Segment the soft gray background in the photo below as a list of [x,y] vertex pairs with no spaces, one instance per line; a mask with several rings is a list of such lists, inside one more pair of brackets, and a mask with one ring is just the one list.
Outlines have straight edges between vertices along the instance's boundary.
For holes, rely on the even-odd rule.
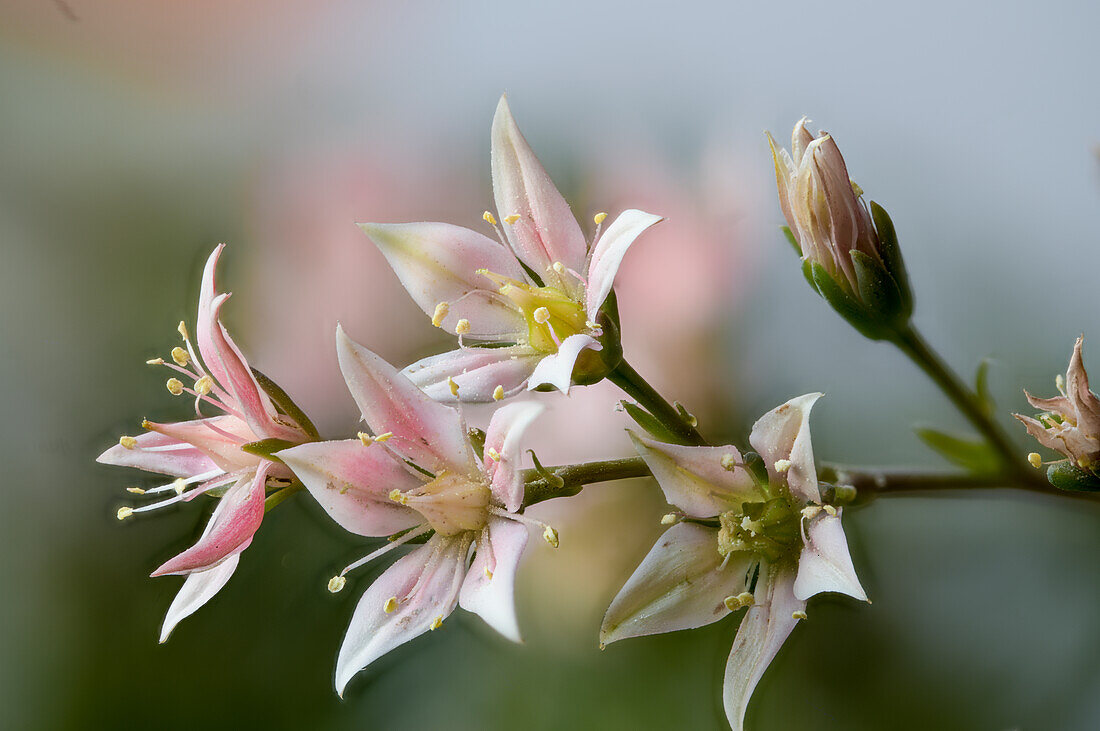
[[[832,461],[938,466],[910,435],[912,422],[955,423],[947,403],[895,351],[861,340],[811,294],[774,226],[779,223],[763,129],[782,138],[802,113],[836,134],[854,176],[894,217],[919,298],[917,321],[964,374],[989,354],[1002,412],[1022,408],[1021,387],[1047,394],[1081,331],[1100,369],[1095,298],[1100,100],[1095,82],[1100,4],[1086,2],[746,3],[241,3],[7,0],[0,8],[0,386],[5,503],[0,515],[0,713],[7,728],[596,728],[605,729],[722,728],[719,678],[736,623],[595,650],[599,611],[652,542],[663,505],[645,484],[592,488],[568,518],[576,549],[532,558],[518,597],[528,643],[514,649],[467,616],[387,657],[355,682],[343,703],[330,691],[335,652],[355,598],[373,574],[364,572],[337,598],[323,592],[324,579],[364,550],[304,499],[273,513],[225,592],[159,648],[154,635],[176,584],[144,576],[192,537],[200,518],[188,510],[120,525],[112,517],[131,474],[94,465],[93,457],[141,418],[185,417],[141,361],[172,346],[175,321],[191,316],[201,260],[217,240],[233,243],[226,271],[240,302],[230,318],[246,348],[262,349],[250,331],[280,332],[261,271],[292,271],[320,241],[289,236],[290,249],[268,249],[257,197],[275,170],[294,183],[298,151],[378,151],[401,176],[359,195],[361,211],[385,221],[424,216],[474,225],[488,197],[487,129],[497,97],[506,90],[528,137],[565,188],[607,148],[643,145],[687,176],[720,147],[736,174],[729,205],[740,211],[741,288],[720,329],[723,419],[713,431],[743,436],[752,417],[797,392],[827,391],[815,417],[815,450]],[[874,606],[822,598],[762,682],[748,716],[758,729],[1091,729],[1100,726],[1100,636],[1096,624],[1100,507],[1003,493],[972,498],[883,500],[847,517],[850,543]],[[267,344],[261,366],[293,390],[338,378],[301,349],[279,361]],[[342,288],[341,313],[406,311],[365,284]],[[435,170],[462,171],[472,181],[451,200],[433,186]],[[318,414],[332,434],[352,428],[347,406]],[[400,361],[424,345],[394,338],[378,349]],[[661,375],[666,383],[694,377],[687,368]],[[657,280],[653,288],[690,288],[691,282]],[[402,194],[400,211],[379,201]]]

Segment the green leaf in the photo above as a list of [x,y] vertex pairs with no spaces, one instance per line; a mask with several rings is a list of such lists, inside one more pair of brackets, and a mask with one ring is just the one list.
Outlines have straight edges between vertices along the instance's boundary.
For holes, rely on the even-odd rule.
[[527,450],[531,457],[536,472],[547,484],[556,489],[564,486],[564,479],[560,476],[544,468],[533,449]]
[[796,254],[800,257],[803,255],[798,241],[789,226],[783,225],[780,228],[786,239],[793,248]]
[[258,383],[279,410],[284,414],[290,417],[314,440],[320,440],[319,432],[308,417],[278,384],[253,367],[252,372]]
[[872,200],[869,206],[874,225],[879,238],[880,246],[879,250],[886,268],[893,278],[901,295],[903,317],[907,319],[913,313],[913,296],[909,279],[902,256],[895,229],[891,219],[885,209]]
[[486,437],[486,432],[478,428],[469,428],[467,435],[469,440],[479,459],[484,460],[484,448]]
[[861,301],[873,314],[876,319],[899,324],[905,322],[902,318],[902,303],[901,294],[891,275],[877,258],[864,252],[853,250],[850,254],[855,271]]
[[989,367],[991,362],[988,357],[982,360],[977,369],[975,379],[975,392],[980,402],[983,409],[987,415],[993,414],[995,407],[995,403],[989,390],[988,381],[988,375]]
[[1070,462],[1065,461],[1051,465],[1047,471],[1047,478],[1051,485],[1062,490],[1084,492],[1100,492],[1100,477],[1089,471],[1085,470]]
[[636,423],[654,438],[663,442],[675,444],[688,444],[685,440],[666,427],[654,416],[637,404],[625,400],[620,402],[627,413]]
[[999,455],[984,441],[950,434],[931,428],[915,428],[915,433],[925,444],[949,461],[973,473],[980,474],[996,473],[1000,467]]
[[281,463],[283,461],[274,455],[276,452],[296,446],[296,442],[275,438],[266,439],[252,442],[241,445],[240,449],[245,452],[259,456],[268,460]]
[[814,283],[819,292],[835,311],[851,324],[857,331],[872,340],[882,340],[889,336],[889,332],[877,322],[863,305],[837,283],[824,267],[816,263],[811,263],[811,269]]

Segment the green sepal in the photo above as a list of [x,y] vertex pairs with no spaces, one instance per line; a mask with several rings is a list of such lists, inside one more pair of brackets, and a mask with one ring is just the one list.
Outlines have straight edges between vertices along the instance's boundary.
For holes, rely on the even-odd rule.
[[253,375],[260,386],[279,410],[284,414],[290,417],[314,440],[320,440],[320,434],[310,419],[279,385],[255,368],[251,368]]
[[813,265],[808,259],[804,259],[801,266],[802,272],[806,280],[815,293],[821,296],[821,293],[817,285],[814,280],[813,269]]
[[616,296],[612,289],[597,315],[596,322],[603,332],[597,340],[602,347],[599,351],[588,349],[582,351],[578,356],[572,375],[572,382],[577,385],[585,386],[594,384],[602,380],[622,362],[623,356],[619,315]]
[[288,486],[272,493],[265,498],[264,507],[265,513],[271,510],[285,500],[304,488],[303,483],[295,482]]
[[879,251],[884,265],[896,284],[901,298],[901,314],[904,319],[908,319],[912,315],[914,303],[910,282],[902,256],[895,229],[891,219],[887,212],[877,202],[871,201],[869,205],[871,215],[879,240]]
[[1067,491],[1084,492],[1100,492],[1100,477],[1091,471],[1085,470],[1073,463],[1067,461],[1050,465],[1047,471],[1047,480],[1056,488]]
[[975,474],[989,474],[997,472],[1001,465],[999,455],[984,441],[950,434],[931,428],[914,428],[915,433],[926,445],[949,461]]
[[789,226],[783,224],[780,229],[787,241],[792,247],[797,255],[801,257],[802,253],[799,243]]
[[876,257],[854,249],[850,254],[855,272],[861,302],[878,320],[898,326],[905,323],[900,292],[892,277],[880,261]]
[[282,461],[275,453],[298,445],[294,442],[277,438],[269,438],[243,444],[240,448],[244,452],[262,457],[270,461],[282,463]]
[[835,311],[851,324],[855,329],[866,337],[873,340],[881,340],[890,337],[890,330],[877,322],[872,313],[836,282],[823,266],[811,262],[811,270],[814,284],[821,295]]
[[750,451],[743,454],[742,461],[746,469],[752,477],[757,485],[763,488],[767,488],[770,482],[770,478],[765,461],[757,452]]
[[625,400],[620,402],[627,414],[643,429],[654,438],[661,442],[684,445],[690,444],[666,427],[655,417],[643,408],[635,403]]
[[486,432],[478,428],[469,428],[467,435],[470,443],[479,459],[484,461],[484,448],[486,437]]

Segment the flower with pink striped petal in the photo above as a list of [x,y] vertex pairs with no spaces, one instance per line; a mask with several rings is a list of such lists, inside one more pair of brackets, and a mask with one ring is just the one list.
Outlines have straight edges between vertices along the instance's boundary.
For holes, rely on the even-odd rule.
[[410,364],[404,373],[435,400],[480,402],[509,397],[526,389],[555,388],[567,393],[571,383],[588,384],[602,379],[621,359],[616,310],[610,297],[617,270],[628,248],[642,232],[663,219],[635,209],[625,210],[600,234],[606,214],[598,213],[593,246],[589,246],[575,217],[516,125],[504,96],[497,107],[491,134],[491,167],[496,206],[504,232],[490,211],[483,218],[496,229],[499,242],[463,227],[443,223],[361,224],[362,229],[382,251],[407,290],[436,326],[458,334],[459,349]]
[[636,447],[676,511],[662,522],[673,522],[613,600],[602,622],[601,644],[627,638],[699,627],[718,621],[741,607],[749,607],[735,638],[724,676],[724,705],[731,728],[740,731],[751,692],[788,635],[805,614],[806,600],[819,593],[833,590],[866,601],[866,595],[855,574],[840,521],[841,510],[823,503],[813,460],[808,423],[810,409],[821,394],[810,394],[790,400],[757,420],[749,440],[766,466],[766,474],[749,466],[735,447],[682,447],[631,435]]
[[304,444],[277,453],[331,517],[348,531],[367,537],[393,536],[389,543],[346,568],[328,584],[331,591],[341,590],[345,573],[413,539],[430,536],[425,543],[391,565],[362,595],[348,628],[337,662],[336,687],[340,695],[356,672],[399,645],[441,625],[457,605],[477,614],[505,637],[519,642],[513,595],[515,573],[528,537],[526,522],[540,525],[548,542],[557,543],[553,529],[519,514],[523,499],[521,435],[543,407],[531,402],[514,402],[495,411],[486,432],[482,458],[476,455],[459,410],[431,399],[403,374],[337,329],[338,356],[343,375],[371,433],[361,433],[357,439]]
[[[306,417],[293,407],[294,416],[278,410],[219,319],[221,308],[230,295],[217,293],[214,274],[224,245],[218,245],[206,262],[200,293],[195,348],[183,321],[178,328],[185,345],[173,349],[170,362],[158,357],[148,363],[165,366],[186,379],[187,384],[174,375],[166,384],[172,395],[193,395],[196,419],[174,423],[142,422],[148,432],[136,437],[126,436],[98,457],[98,463],[135,467],[175,478],[172,482],[150,489],[128,488],[131,493],[142,495],[171,495],[167,499],[137,507],[119,508],[119,520],[187,500],[218,489],[224,491],[203,534],[194,545],[161,565],[152,575],[183,575],[187,577],[163,623],[160,640],[164,642],[178,622],[200,608],[227,582],[263,519],[267,486],[289,485],[292,475],[287,468],[243,447],[266,439],[279,446],[302,443],[317,435]],[[203,415],[203,405],[223,413],[215,416]]]

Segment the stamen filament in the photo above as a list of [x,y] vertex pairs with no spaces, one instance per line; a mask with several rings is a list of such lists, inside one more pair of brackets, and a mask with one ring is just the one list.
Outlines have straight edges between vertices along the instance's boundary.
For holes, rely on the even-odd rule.
[[351,571],[368,563],[376,558],[405,543],[424,534],[430,530],[430,526],[426,522],[418,527],[411,530],[406,533],[399,538],[388,543],[345,567],[338,575],[341,578]]

